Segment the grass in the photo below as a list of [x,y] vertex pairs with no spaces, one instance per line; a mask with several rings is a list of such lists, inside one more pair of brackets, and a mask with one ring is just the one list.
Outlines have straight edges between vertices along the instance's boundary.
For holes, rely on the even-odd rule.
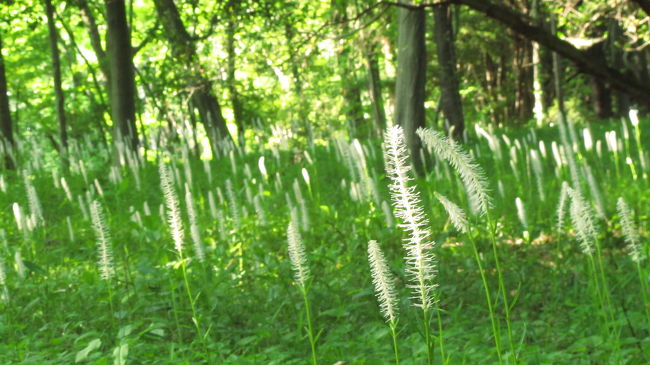
[[[650,133],[643,123],[628,127],[630,138],[624,141],[620,123],[592,127],[593,146],[588,150],[580,139],[576,161],[582,170],[581,189],[594,212],[600,198],[606,218],[595,218],[599,251],[592,274],[569,219],[558,233],[556,210],[563,181],[571,181],[568,164],[558,165],[551,143],[561,144],[555,129],[470,133],[468,149],[485,172],[494,206],[489,211],[491,224],[471,213],[471,203],[462,182],[448,165],[430,158],[431,173],[415,181],[436,247],[435,305],[430,308],[430,330],[444,346],[427,347],[421,309],[413,307],[401,242],[408,235],[387,222],[388,182],[379,143],[350,143],[334,139],[310,149],[254,149],[244,155],[234,152],[206,163],[181,150],[153,156],[134,168],[124,167],[109,175],[112,153],[73,142],[70,173],[56,170],[56,156],[25,149],[21,162],[43,213],[31,231],[17,227],[13,206],[17,202],[27,221],[38,208],[21,173],[3,171],[0,198],[0,253],[5,271],[0,307],[0,364],[121,363],[192,364],[296,364],[315,363],[382,364],[395,362],[398,347],[400,364],[423,364],[431,347],[434,363],[465,364],[508,363],[537,364],[646,363],[650,357],[646,276],[648,260],[632,261],[615,204],[620,196],[628,203],[640,236],[640,253],[647,253],[650,195],[641,156],[648,159],[641,144]],[[177,253],[167,221],[158,169],[158,157],[168,165],[178,193],[188,184],[205,258],[201,263],[194,252],[190,234],[183,238],[183,255]],[[379,241],[394,282],[400,316],[394,327],[386,324],[376,300],[367,257],[369,240]],[[115,277],[110,281],[102,280],[89,202],[100,200],[112,246]],[[287,229],[293,207],[298,213],[294,225],[299,229],[309,262],[308,299],[294,279],[287,246]],[[456,229],[434,194],[440,193],[467,212],[470,229],[465,233]],[[608,150],[605,133],[616,129],[621,149],[614,154]],[[527,228],[522,227],[515,202],[518,197],[526,208]],[[185,201],[179,203],[183,229],[191,231]],[[608,331],[603,331],[594,313],[606,315]],[[536,171],[530,155],[534,149],[542,171]],[[15,258],[17,251],[22,257],[25,276]],[[594,179],[590,184],[585,169],[588,164]],[[71,200],[60,180],[64,176]],[[545,153],[538,146],[543,140]]]

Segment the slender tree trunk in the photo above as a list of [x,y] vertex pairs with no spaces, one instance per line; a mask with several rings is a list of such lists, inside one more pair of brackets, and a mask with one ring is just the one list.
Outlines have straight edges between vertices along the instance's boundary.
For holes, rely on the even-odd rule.
[[171,47],[173,57],[185,67],[187,87],[191,94],[192,107],[198,112],[199,118],[206,130],[214,155],[218,155],[218,147],[221,141],[226,140],[232,142],[232,138],[229,132],[218,101],[212,89],[212,81],[206,76],[206,72],[199,61],[194,40],[187,31],[181,19],[177,8],[173,0],[154,0],[155,7],[164,30],[165,35]]
[[593,93],[592,96],[592,103],[595,114],[598,119],[607,119],[613,116],[611,95],[611,91],[603,81],[597,78],[592,77],[590,82]]
[[[288,49],[290,68],[291,70],[295,96],[301,101],[305,100],[303,93],[303,85],[302,76],[295,55],[296,50],[293,47],[294,43],[293,40],[295,31],[292,24],[286,21],[285,26],[285,36]],[[312,127],[309,121],[309,113],[308,104],[305,102],[300,102],[297,106],[299,123],[302,127],[307,138],[310,146],[313,146],[313,134]]]
[[[592,76],[590,79],[591,88],[593,93],[591,97],[593,108],[597,118],[602,119],[612,118],[613,114],[611,92],[611,90],[607,84],[600,79]],[[585,50],[595,59],[600,58],[604,59],[606,56],[604,50],[604,42],[600,42]]]
[[434,25],[436,45],[438,61],[440,72],[441,106],[442,112],[449,123],[451,131],[451,136],[455,139],[461,139],[464,131],[464,118],[461,99],[459,91],[459,82],[456,70],[456,54],[454,42],[454,35],[451,19],[451,7],[447,4],[434,5]]
[[358,83],[357,76],[353,66],[352,68],[349,57],[353,57],[349,55],[343,57],[342,63],[343,61],[346,65],[343,67],[348,71],[342,79],[345,84],[342,88],[342,92],[346,103],[346,115],[351,127],[352,135],[357,138],[364,138],[369,135],[363,114],[361,95],[361,89]]
[[9,169],[14,169],[15,167],[12,157],[13,149],[14,145],[13,126],[12,120],[9,108],[9,103],[7,81],[5,71],[4,59],[2,53],[3,44],[1,30],[0,33],[0,130],[2,139],[0,142],[2,145],[5,158],[5,167]]
[[49,38],[51,53],[54,84],[56,104],[56,113],[59,126],[60,144],[59,142],[61,164],[64,170],[67,170],[68,163],[67,158],[68,143],[67,136],[67,124],[65,110],[65,98],[62,85],[60,58],[58,47],[58,36],[56,26],[54,20],[54,9],[51,0],[45,0],[45,4],[49,33]]
[[76,4],[79,8],[81,13],[82,19],[87,29],[91,45],[97,58],[101,70],[106,80],[109,80],[109,69],[105,51],[104,50],[102,45],[100,33],[93,13],[88,4],[87,0],[77,0]]
[[227,63],[227,83],[234,115],[235,122],[237,126],[239,145],[243,152],[245,148],[245,134],[244,113],[242,104],[237,90],[235,72],[236,55],[235,46],[236,23],[234,18],[235,14],[229,14],[229,18],[227,24],[227,52],[228,56]]
[[[366,137],[369,133],[366,126],[362,108],[361,93],[354,64],[354,54],[353,50],[354,44],[350,41],[340,43],[337,58],[340,75],[342,95],[345,101],[345,108],[344,112],[350,128],[350,135],[359,138]],[[339,37],[343,38],[349,29],[347,12],[348,6],[348,0],[332,0],[333,20],[336,24],[341,24],[339,28]]]
[[[622,31],[617,19],[610,19],[608,33],[608,48],[611,60],[611,65],[613,68],[622,72],[628,73],[629,71],[625,66],[623,58],[624,58],[624,50],[619,47],[617,43],[620,40]],[[618,117],[625,117],[628,113],[630,106],[629,96],[624,92],[620,90],[614,90],[614,96],[616,103],[616,111]]]
[[[542,70],[540,47],[539,43],[532,41],[532,57],[533,79],[533,113],[538,127],[541,127],[543,122],[544,114]],[[531,11],[531,16],[535,22],[539,25],[541,24],[540,17],[540,13],[539,0],[533,0]]]
[[[553,75],[554,85],[559,114],[560,114],[560,123],[566,124],[566,113],[564,105],[564,98],[562,86],[563,77],[563,68],[561,64],[561,60],[557,52],[553,52],[552,58],[553,60]],[[555,20],[556,19],[552,18],[551,22],[552,34],[556,32]]]
[[377,59],[377,52],[376,50],[377,44],[370,40],[369,39],[365,51],[365,56],[366,66],[368,70],[368,85],[374,124],[374,136],[380,139],[382,131],[386,128],[386,118],[381,88],[381,81],[378,62]]
[[530,43],[531,42],[517,34],[514,34],[514,52],[513,52],[516,83],[514,110],[514,116],[520,123],[524,123],[531,119],[533,110],[533,93],[532,62],[532,48]]
[[403,127],[407,145],[409,149],[415,170],[420,174],[424,171],[420,151],[421,143],[415,132],[418,128],[425,126],[425,110],[424,106],[425,94],[426,65],[425,30],[425,9],[414,9],[401,7],[398,11],[398,45],[396,91],[395,122]]
[[123,142],[128,149],[136,150],[139,144],[135,119],[135,82],[130,33],[126,18],[125,4],[123,0],[105,0],[107,15],[107,35],[106,39],[109,63],[111,107],[114,129],[115,141]]
[[[84,62],[92,80],[93,88],[89,88],[84,91],[84,94],[88,97],[94,117],[92,119],[97,126],[104,147],[109,148],[106,136],[105,125],[105,114],[110,114],[110,109],[104,98],[104,88],[108,91],[107,83],[101,84],[99,80],[95,69],[80,49],[75,39],[74,34],[68,26],[63,18],[57,15],[57,19],[66,32],[69,42],[70,43],[64,46],[68,49],[74,49],[76,54],[69,52],[70,57],[73,61],[76,55],[80,56]],[[99,101],[95,99],[95,96],[91,89],[94,89],[98,97]]]

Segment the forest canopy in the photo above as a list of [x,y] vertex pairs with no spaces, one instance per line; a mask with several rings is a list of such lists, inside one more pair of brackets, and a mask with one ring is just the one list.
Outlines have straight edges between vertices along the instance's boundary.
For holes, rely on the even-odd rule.
[[[323,139],[335,133],[362,138],[378,137],[387,120],[405,123],[443,127],[446,120],[460,134],[466,122],[515,126],[535,121],[540,125],[553,122],[558,113],[557,91],[572,114],[589,121],[624,116],[632,105],[647,108],[650,85],[647,59],[649,40],[648,1],[517,1],[513,2],[461,0],[435,2],[280,1],[174,2],[170,0],[142,1],[3,1],[0,5],[4,84],[2,93],[3,138],[36,138],[53,150],[62,151],[68,135],[108,144],[118,135],[129,139],[127,145],[148,148],[161,136],[186,138],[204,149],[226,138],[243,147],[247,143],[291,136],[304,141]],[[554,70],[553,53],[560,54],[559,66]],[[409,37],[409,28],[419,36]],[[556,88],[554,74],[560,78]]]

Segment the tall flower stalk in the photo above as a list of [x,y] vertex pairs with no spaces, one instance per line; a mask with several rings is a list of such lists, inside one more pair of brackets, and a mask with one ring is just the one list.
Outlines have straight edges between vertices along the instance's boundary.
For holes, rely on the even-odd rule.
[[647,276],[644,269],[641,265],[641,262],[647,258],[640,245],[640,236],[633,219],[633,213],[632,211],[624,199],[620,197],[617,202],[617,211],[620,218],[623,235],[628,246],[627,247],[629,255],[636,267],[640,282],[644,307],[648,323],[650,326],[650,298],[648,298],[648,289],[646,281]]
[[[434,352],[434,337],[431,331],[430,316],[435,303],[434,292],[435,285],[433,281],[436,275],[436,267],[435,258],[432,252],[435,243],[431,238],[429,223],[421,206],[419,195],[414,186],[408,186],[412,179],[413,169],[410,163],[403,132],[402,127],[397,125],[389,128],[385,135],[385,165],[388,176],[391,181],[389,188],[396,216],[402,220],[398,226],[408,233],[403,245],[407,252],[406,259],[407,266],[406,270],[411,282],[409,286],[413,291],[414,304],[422,309],[422,322],[427,352],[427,360],[429,364],[433,364]],[[444,359],[444,351],[441,346],[441,350]],[[442,332],[438,335],[442,338]]]
[[383,254],[378,244],[374,239],[368,242],[368,258],[370,265],[372,278],[380,308],[380,312],[388,323],[391,333],[395,358],[395,363],[399,365],[399,358],[397,342],[397,334],[396,330],[398,319],[398,305],[394,285],[394,280]]
[[109,231],[105,219],[102,207],[100,201],[94,200],[91,204],[90,209],[92,224],[96,234],[97,240],[99,261],[98,262],[100,273],[100,278],[106,282],[107,292],[108,294],[111,313],[115,313],[114,308],[111,281],[115,274],[112,256],[112,250]]
[[501,335],[492,303],[491,293],[481,258],[475,241],[471,232],[472,228],[464,212],[460,207],[443,195],[436,192],[433,194],[443,206],[449,217],[454,227],[461,233],[466,235],[471,244],[474,257],[478,267],[484,290],[487,305],[490,317],[491,326],[498,358],[499,364],[503,364],[501,344]]
[[205,260],[205,253],[202,242],[199,228],[197,215],[191,191],[189,185],[185,183],[185,200],[190,226],[190,234],[192,241],[194,245],[194,249],[196,256],[202,264]]
[[192,294],[187,274],[186,263],[183,254],[183,247],[184,231],[182,223],[179,199],[174,186],[171,169],[165,163],[161,161],[159,166],[159,170],[161,182],[161,186],[165,200],[167,219],[171,232],[174,243],[174,247],[178,257],[184,281],[184,284],[192,312],[192,322],[194,323],[197,334],[205,346],[203,333],[201,329],[200,320],[197,314],[195,298]]
[[[610,296],[603,263],[601,247],[597,238],[598,232],[594,220],[595,213],[580,191],[568,187],[567,191],[571,201],[569,210],[571,219],[573,225],[582,251],[587,257],[590,270],[592,285],[592,294],[600,304],[600,310],[603,321],[603,328],[605,332],[611,336],[615,336],[616,326],[614,315],[614,310]],[[617,346],[619,341],[614,341]]]
[[294,274],[295,281],[303,300],[305,308],[305,314],[307,322],[307,328],[311,351],[311,359],[313,365],[317,365],[316,346],[316,338],[312,322],[310,302],[308,297],[309,285],[309,280],[311,276],[304,247],[300,233],[298,228],[295,209],[292,209],[292,218],[288,226],[287,230],[288,250],[289,256]]
[[[426,146],[432,148],[434,152],[440,159],[448,162],[460,176],[461,180],[467,190],[470,206],[474,212],[487,218],[488,227],[494,261],[499,283],[499,289],[503,302],[509,343],[515,365],[518,363],[517,356],[510,318],[510,307],[502,271],[496,243],[496,225],[489,212],[493,204],[489,194],[488,183],[483,171],[470,155],[466,152],[453,140],[432,129],[419,128],[416,132]],[[500,340],[495,333],[495,342]]]

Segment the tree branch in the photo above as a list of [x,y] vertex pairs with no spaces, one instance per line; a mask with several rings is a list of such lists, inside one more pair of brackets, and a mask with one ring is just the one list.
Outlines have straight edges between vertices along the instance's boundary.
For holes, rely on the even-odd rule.
[[630,0],[635,3],[649,16],[650,16],[650,0]]
[[[568,42],[557,37],[542,27],[533,23],[530,18],[506,6],[493,3],[489,0],[449,0],[453,3],[464,5],[487,16],[496,20],[530,40],[535,41],[574,63],[579,71],[590,74],[607,82],[613,87],[633,97],[638,103],[650,106],[650,85],[645,85],[635,78],[621,72],[609,66],[604,59],[590,57],[587,53],[576,48]],[[632,0],[637,1],[650,1],[648,0]]]
[[159,29],[160,23],[159,19],[156,19],[156,21],[153,27],[148,30],[145,37],[141,42],[140,44],[134,47],[132,47],[132,56],[135,56],[147,43],[151,41],[154,36],[155,32]]

